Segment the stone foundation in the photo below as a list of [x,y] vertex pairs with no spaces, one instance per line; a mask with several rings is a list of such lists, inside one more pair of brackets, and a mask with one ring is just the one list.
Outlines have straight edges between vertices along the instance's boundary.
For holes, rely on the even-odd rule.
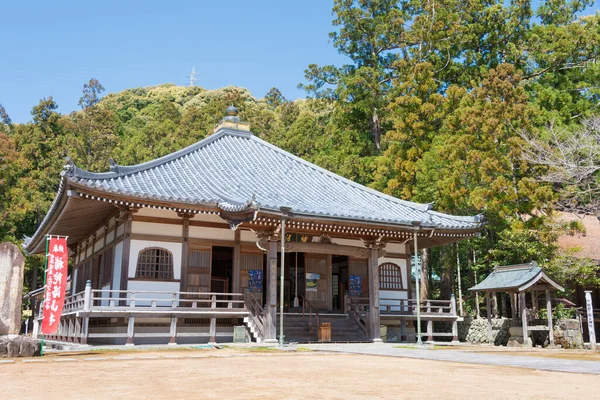
[[32,357],[40,355],[40,341],[23,336],[19,336],[14,338],[0,338],[0,358]]
[[[458,321],[458,331],[459,341],[474,343],[488,343],[488,328],[487,319],[475,319],[471,317],[465,317],[463,321]],[[505,318],[500,318],[498,319],[492,319],[492,333],[493,343],[498,346],[507,344],[510,336],[509,333],[510,321],[512,320]]]
[[580,328],[579,321],[575,319],[562,319],[557,321],[554,327],[554,335],[555,345],[559,345],[563,348],[570,349],[580,349],[584,348],[583,342],[584,343],[582,334]]

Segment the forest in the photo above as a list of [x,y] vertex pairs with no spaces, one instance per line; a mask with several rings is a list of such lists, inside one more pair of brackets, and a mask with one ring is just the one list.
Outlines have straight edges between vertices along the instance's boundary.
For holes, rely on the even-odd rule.
[[[276,87],[258,98],[245,89],[232,86],[211,90],[198,86],[159,85],[108,93],[96,78],[84,83],[78,111],[61,115],[51,95],[32,107],[30,123],[12,123],[9,111],[0,106],[0,240],[21,244],[24,237],[33,234],[53,201],[66,156],[82,169],[108,171],[110,159],[124,165],[144,162],[177,150],[210,135],[228,105],[234,104],[240,111],[240,118],[250,122],[254,134],[298,156],[362,184],[403,199],[434,204],[436,211],[462,215],[485,214],[487,223],[480,237],[456,245],[422,251],[422,295],[444,298],[457,291],[456,270],[460,267],[463,291],[486,276],[493,266],[536,261],[571,292],[576,284],[600,286],[600,272],[595,261],[572,256],[577,249],[560,249],[556,243],[559,235],[581,233],[580,223],[560,224],[555,217],[558,211],[598,215],[600,186],[600,13],[581,15],[594,2],[590,0],[502,1],[492,0],[334,0],[331,43],[347,59],[347,65],[307,65],[299,84],[307,98],[290,101]],[[25,290],[41,283],[43,267],[40,256],[30,256],[27,262]],[[473,298],[467,298],[467,309],[474,307]]]

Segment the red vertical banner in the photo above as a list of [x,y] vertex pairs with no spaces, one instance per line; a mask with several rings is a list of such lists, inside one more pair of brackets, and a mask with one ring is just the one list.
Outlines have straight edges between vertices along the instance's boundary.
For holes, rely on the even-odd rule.
[[63,309],[68,271],[68,251],[65,237],[49,238],[47,267],[46,274],[46,288],[44,298],[44,307],[42,327],[42,334],[47,335],[54,334],[58,328]]

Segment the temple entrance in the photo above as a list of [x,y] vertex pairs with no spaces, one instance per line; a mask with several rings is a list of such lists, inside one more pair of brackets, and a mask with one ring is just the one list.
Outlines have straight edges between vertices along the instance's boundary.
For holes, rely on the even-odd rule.
[[230,293],[232,288],[233,257],[233,248],[229,247],[213,247],[212,251],[211,274],[211,282],[210,291],[218,293]]
[[349,270],[349,258],[346,256],[332,256],[332,309],[344,312],[344,296],[347,292],[348,288]]

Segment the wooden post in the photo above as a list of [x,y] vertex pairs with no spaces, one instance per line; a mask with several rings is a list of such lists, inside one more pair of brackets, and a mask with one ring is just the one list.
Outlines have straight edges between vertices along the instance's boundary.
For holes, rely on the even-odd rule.
[[126,346],[133,346],[134,344],[134,323],[135,319],[133,316],[129,316],[128,320],[127,337]]
[[492,302],[493,318],[497,319],[498,317],[498,307],[497,296],[496,292],[493,292],[491,293],[492,297]]
[[91,284],[91,280],[87,280],[85,288],[84,299],[84,305],[83,309],[86,313],[90,311],[92,306],[93,306],[92,301]]
[[82,320],[81,341],[80,339],[81,344],[86,345],[87,343],[89,330],[89,317],[84,317]]
[[528,337],[527,311],[526,302],[525,292],[521,292],[520,294],[521,310],[522,326],[523,334],[523,346],[526,347],[530,347],[531,343]]
[[[209,342],[210,343],[216,343],[216,317],[212,316],[210,320],[209,335],[210,335]],[[211,308],[216,310],[216,295],[212,295],[211,298]]]
[[486,290],[485,294],[486,302],[486,309],[488,325],[488,342],[489,344],[493,344],[493,338],[492,323],[491,319],[492,319],[491,305],[490,296],[490,292]]
[[170,336],[169,345],[176,345],[176,328],[178,319],[174,317],[171,318],[170,327]]
[[332,254],[327,254],[326,257],[327,276],[327,280],[329,284],[327,286],[327,309],[332,311],[333,307],[333,290],[332,283],[333,279],[332,266]]
[[552,311],[551,298],[551,294],[550,290],[546,290],[545,292],[546,300],[546,308],[548,325],[549,333],[549,344],[550,346],[554,346],[555,342],[554,341],[553,326]]
[[182,234],[183,240],[182,247],[181,266],[180,289],[181,292],[187,292],[187,286],[189,258],[189,215],[186,214],[182,216]]
[[277,294],[277,241],[269,241],[269,250],[267,256],[267,273],[268,279],[266,291],[266,306],[265,310],[266,316],[265,343],[277,343],[276,332],[276,324],[277,318],[276,314]]
[[403,342],[407,341],[406,324],[406,320],[403,318],[401,318],[400,321],[401,339],[402,343]]
[[[130,259],[131,243],[131,232],[132,228],[133,212],[129,209],[127,209],[123,217],[124,224],[123,245],[122,255],[120,283],[119,290],[127,290],[128,283],[129,263]],[[126,293],[122,292],[120,296],[126,298]],[[126,301],[122,300],[120,305],[124,306]]]
[[240,230],[235,230],[235,244],[233,250],[233,257],[232,280],[232,293],[240,293],[240,284],[241,262],[241,251],[240,234]]
[[[457,319],[454,319],[452,325],[452,331],[453,337],[452,341],[454,342],[458,342],[458,332]],[[451,314],[456,317],[457,313],[456,298],[454,294],[451,294]]]
[[87,344],[89,323],[89,314],[88,314],[93,306],[92,293],[91,284],[91,280],[87,280],[84,293],[84,300],[83,311],[86,313],[82,320],[82,330],[81,341],[80,339],[81,344]]
[[371,338],[374,343],[381,343],[380,324],[379,299],[379,291],[378,248],[374,243],[370,248],[368,269],[369,281],[369,331]]
[[[427,322],[427,333],[428,335],[427,342],[432,343],[433,341],[433,322],[431,318]],[[430,301],[427,301],[426,306],[426,310],[427,314],[431,314],[431,305]]]

